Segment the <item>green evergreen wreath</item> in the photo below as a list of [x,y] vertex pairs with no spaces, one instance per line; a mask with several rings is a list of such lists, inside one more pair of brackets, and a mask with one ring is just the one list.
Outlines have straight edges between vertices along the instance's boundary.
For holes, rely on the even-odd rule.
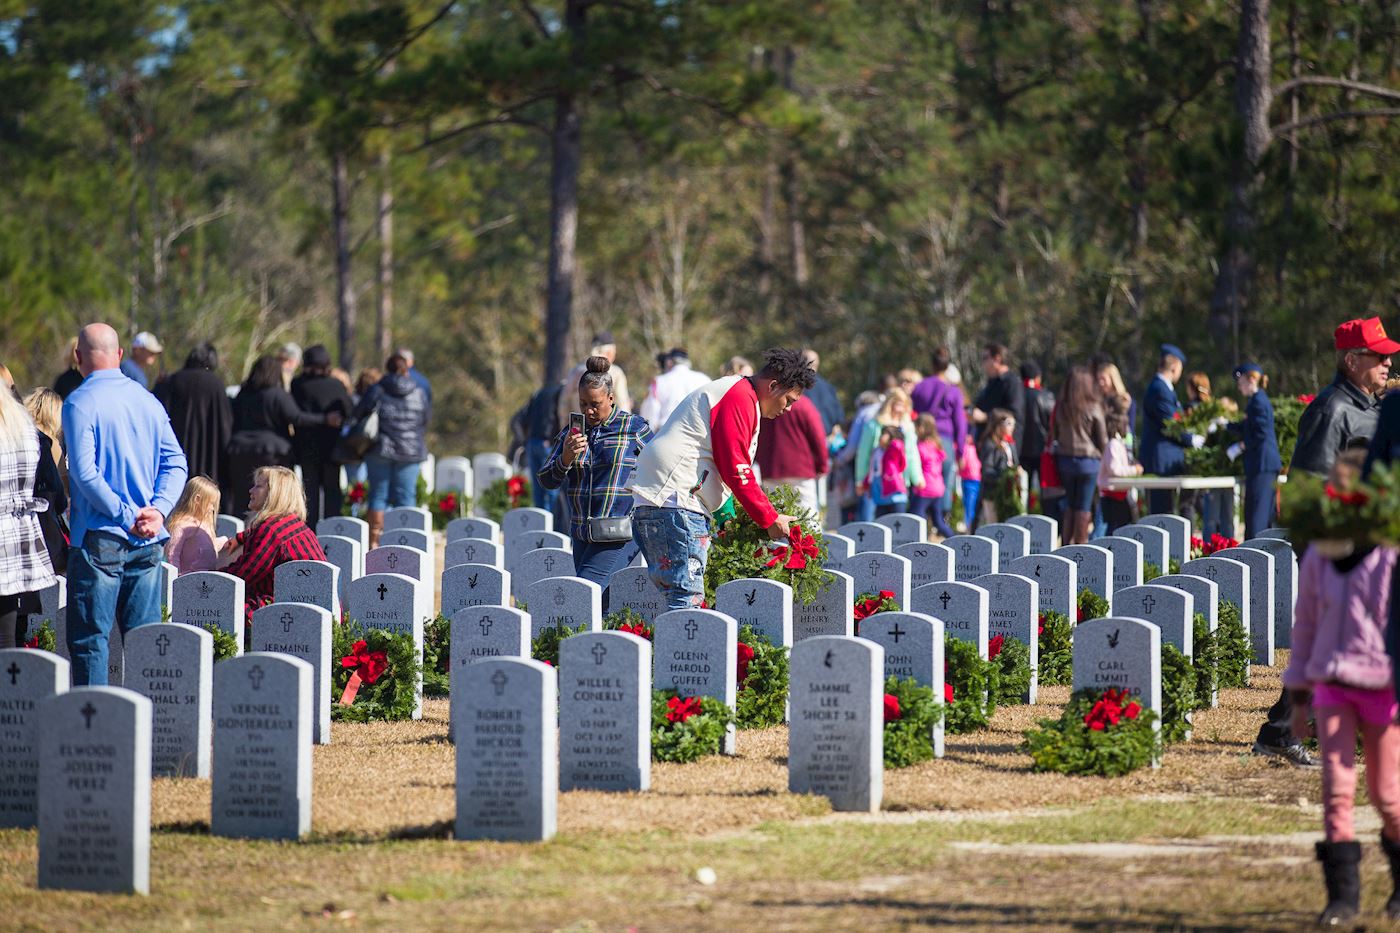
[[729,725],[734,721],[733,713],[723,702],[711,697],[682,697],[674,690],[654,690],[653,694],[652,713],[652,760],[660,762],[691,762],[705,756],[719,754]]
[[561,626],[544,628],[531,642],[531,657],[557,668],[559,664],[559,650],[560,642],[568,637],[588,631],[589,627],[586,622],[576,627]]
[[789,661],[787,648],[773,645],[770,640],[745,625],[739,631],[737,648],[741,663],[749,652],[753,652],[745,672],[743,662],[737,666],[736,721],[740,729],[764,728],[781,724],[784,720],[789,686]]
[[[998,667],[999,679],[996,701],[997,705],[1005,706],[1020,705],[1026,702],[1032,677],[1029,646],[1014,638],[996,635],[989,642],[990,661]],[[1003,639],[998,643],[997,638]]]
[[931,688],[919,684],[912,678],[899,679],[890,676],[885,683],[885,719],[883,733],[883,756],[885,768],[902,768],[931,759],[935,756],[931,733],[944,714],[944,705],[937,702]]
[[1190,729],[1189,714],[1196,706],[1196,676],[1194,667],[1175,646],[1164,643],[1161,647],[1161,693],[1163,706],[1161,737],[1164,743],[1173,743],[1185,740]]
[[1077,622],[1082,622],[1094,619],[1107,617],[1111,611],[1107,600],[1088,589],[1082,589],[1078,597],[1077,604],[1078,615]]
[[[356,621],[334,626],[332,634],[332,718],[339,722],[402,721],[411,719],[417,700],[417,686],[422,668],[410,633],[397,633],[375,628],[365,629]],[[342,705],[339,700],[355,670],[344,665],[344,659],[355,655],[355,644],[364,640],[366,652],[384,652],[387,667],[373,684],[364,681],[350,706]]]
[[234,635],[216,624],[216,623],[203,623],[200,627],[209,632],[213,637],[213,661],[217,662],[237,656],[239,647]]
[[1152,724],[1156,719],[1155,713],[1141,704],[1140,698],[1125,696],[1119,691],[1080,690],[1073,694],[1058,720],[1040,720],[1038,728],[1025,731],[1025,748],[1032,757],[1034,771],[1077,775],[1118,776],[1149,765],[1160,750],[1160,739]]
[[424,656],[423,691],[425,696],[444,697],[450,694],[450,652],[451,622],[441,613],[424,625]]
[[1217,679],[1220,688],[1240,688],[1248,686],[1251,655],[1248,636],[1244,629],[1240,609],[1231,601],[1220,601],[1218,611],[1218,623],[1215,635],[1218,651]]
[[945,667],[945,684],[951,688],[951,700],[946,696],[945,728],[949,734],[957,735],[985,728],[995,710],[1000,691],[1000,667],[993,662],[982,660],[975,644],[946,634],[944,647]]
[[1069,685],[1072,680],[1072,642],[1073,626],[1067,617],[1055,611],[1045,611],[1040,614],[1039,646],[1039,671],[1038,682],[1043,685]]
[[1209,630],[1207,617],[1202,613],[1196,612],[1193,618],[1193,656],[1192,661],[1196,674],[1196,709],[1210,709],[1218,676],[1219,658],[1219,646],[1215,634]]
[[801,507],[799,496],[791,486],[784,484],[769,494],[769,500],[779,513],[795,516],[802,534],[810,536],[813,553],[803,555],[800,562],[804,566],[788,568],[789,542],[775,542],[741,508],[717,528],[708,554],[704,584],[706,605],[715,605],[715,592],[720,585],[736,579],[765,578],[788,584],[792,589],[795,603],[810,604],[834,579],[823,569],[829,555],[818,518]]

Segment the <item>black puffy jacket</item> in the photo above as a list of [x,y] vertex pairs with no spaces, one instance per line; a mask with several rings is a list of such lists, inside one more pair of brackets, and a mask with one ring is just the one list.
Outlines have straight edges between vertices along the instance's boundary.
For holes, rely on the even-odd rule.
[[389,373],[366,392],[356,411],[357,417],[366,414],[377,406],[379,418],[379,439],[373,451],[374,455],[396,462],[421,462],[427,458],[425,435],[430,416],[430,406],[425,392],[410,375]]
[[1339,372],[1331,383],[1320,391],[1301,416],[1297,431],[1297,438],[1290,468],[1324,476],[1328,475],[1338,454],[1352,446],[1367,447],[1377,430],[1380,414],[1380,401],[1361,391]]

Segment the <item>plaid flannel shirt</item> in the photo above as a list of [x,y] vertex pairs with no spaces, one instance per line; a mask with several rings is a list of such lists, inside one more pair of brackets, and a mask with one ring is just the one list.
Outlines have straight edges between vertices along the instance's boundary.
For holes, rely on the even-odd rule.
[[297,516],[289,514],[265,520],[252,529],[240,533],[236,536],[243,549],[241,556],[223,570],[228,573],[242,578],[245,582],[245,617],[250,623],[253,611],[274,601],[274,571],[279,564],[296,560],[326,560],[326,555],[313,531]]
[[588,452],[566,468],[561,459],[563,444],[570,431],[567,427],[556,437],[547,461],[537,474],[538,481],[547,489],[563,488],[570,507],[571,537],[578,541],[591,542],[587,518],[622,517],[630,512],[634,500],[628,490],[637,456],[653,435],[645,419],[616,407],[607,421],[586,431]]

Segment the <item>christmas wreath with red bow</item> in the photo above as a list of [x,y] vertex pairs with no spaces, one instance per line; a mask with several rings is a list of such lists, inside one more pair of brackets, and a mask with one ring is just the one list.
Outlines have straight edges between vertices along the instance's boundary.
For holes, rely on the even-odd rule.
[[1110,688],[1104,691],[1082,690],[1073,694],[1058,720],[1041,720],[1038,727],[1025,732],[1025,747],[1033,759],[1033,770],[1078,775],[1115,776],[1125,774],[1149,764],[1160,754],[1161,742],[1155,725],[1157,714],[1142,705],[1139,697],[1127,695],[1125,691]]
[[53,622],[46,619],[37,627],[30,621],[27,631],[31,633],[23,640],[23,648],[43,650],[53,653],[57,653],[56,636]]
[[523,476],[498,479],[479,494],[478,511],[499,524],[508,510],[529,505],[531,500],[531,485],[529,480]]
[[1290,543],[1300,553],[1311,543],[1317,543],[1328,557],[1343,557],[1364,547],[1400,545],[1400,468],[1377,462],[1364,483],[1355,464],[1343,461],[1334,467],[1332,479],[1327,480],[1304,473],[1290,474],[1289,481],[1282,491],[1281,523],[1288,529]]
[[888,677],[885,684],[884,708],[883,751],[884,767],[889,768],[901,768],[934,758],[933,728],[942,719],[945,709],[943,704],[938,703],[931,688],[921,685],[912,678],[901,679]]
[[416,704],[418,684],[422,669],[411,635],[373,628],[365,629],[355,621],[332,626],[332,719],[345,722],[401,721],[411,719]]
[[654,641],[654,627],[646,622],[642,616],[631,608],[623,608],[611,612],[603,618],[603,628],[607,631],[616,631],[636,635],[649,641]]
[[769,495],[770,501],[779,513],[797,517],[785,539],[776,542],[741,509],[724,519],[711,542],[705,577],[705,600],[708,605],[714,605],[716,588],[727,582],[738,579],[767,578],[788,584],[792,588],[794,600],[805,605],[813,601],[829,585],[831,578],[823,568],[828,551],[816,517],[802,508],[796,492],[789,486],[782,485]]
[[458,491],[451,490],[433,494],[429,497],[427,505],[431,514],[434,530],[444,530],[453,519],[466,517],[469,513],[471,498]]
[[853,605],[854,631],[858,637],[860,631],[860,622],[872,615],[882,612],[900,612],[901,608],[892,591],[881,590],[878,594],[872,593],[862,593],[855,598]]
[[944,650],[945,700],[947,704],[945,723],[948,734],[962,734],[984,728],[988,725],[1000,697],[1001,669],[996,662],[982,659],[975,644],[949,634],[945,636]]
[[785,647],[773,645],[769,639],[745,625],[740,628],[737,641],[736,686],[736,722],[740,729],[754,729],[780,725],[784,720],[789,682],[789,664],[788,651]]
[[710,697],[682,697],[675,690],[653,691],[652,718],[652,759],[661,762],[690,762],[707,755],[719,754],[729,726],[734,720],[732,711],[720,700]]

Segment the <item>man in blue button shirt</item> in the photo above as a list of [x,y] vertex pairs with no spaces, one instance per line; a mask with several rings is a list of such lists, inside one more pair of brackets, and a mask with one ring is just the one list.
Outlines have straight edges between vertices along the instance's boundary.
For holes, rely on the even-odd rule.
[[160,621],[160,565],[167,533],[164,524],[187,479],[187,463],[162,405],[151,393],[121,372],[122,353],[115,330],[99,322],[80,330],[76,354],[84,381],[63,404],[62,419],[69,460],[71,549],[68,573],[67,638],[75,685],[107,685],[109,635],[114,621],[123,630]]

